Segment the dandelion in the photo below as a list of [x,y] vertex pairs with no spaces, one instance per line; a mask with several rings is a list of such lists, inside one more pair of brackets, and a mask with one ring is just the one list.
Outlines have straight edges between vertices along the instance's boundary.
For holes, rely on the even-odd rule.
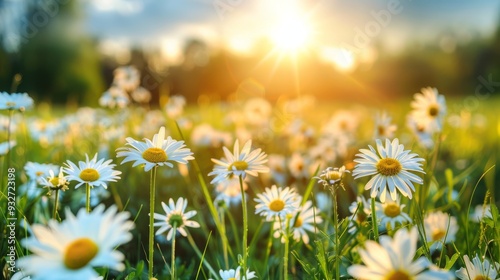
[[257,202],[255,214],[259,214],[265,217],[267,221],[273,221],[277,218],[285,218],[286,214],[291,214],[297,211],[299,206],[300,200],[300,196],[294,191],[296,190],[289,187],[284,188],[274,185],[270,188],[266,188],[264,193],[258,194],[254,201]]
[[75,217],[70,211],[66,209],[66,220],[59,224],[54,220],[49,221],[48,226],[40,225],[31,226],[33,234],[20,243],[34,254],[18,259],[17,265],[28,275],[32,275],[34,279],[60,280],[71,279],[95,279],[98,275],[92,267],[104,267],[120,271],[124,270],[125,266],[122,262],[124,258],[123,254],[116,250],[117,246],[124,244],[133,239],[130,231],[134,226],[133,222],[128,220],[130,216],[127,212],[117,213],[117,206],[112,206],[105,211],[104,206],[100,204],[92,213],[88,213],[82,208]]
[[186,209],[187,205],[187,199],[180,197],[175,204],[172,198],[169,199],[169,206],[162,202],[162,207],[166,214],[166,216],[158,213],[154,213],[154,219],[160,220],[159,222],[155,222],[153,226],[161,226],[156,233],[157,236],[167,231],[167,240],[172,240],[172,255],[171,259],[172,261],[171,265],[172,271],[172,279],[175,279],[175,235],[178,231],[182,236],[187,236],[186,227],[199,228],[200,226],[198,222],[188,220],[196,215],[197,211],[193,210],[184,213]]
[[15,110],[24,111],[29,108],[33,106],[34,102],[32,98],[26,93],[15,93],[9,94],[6,92],[0,92],[0,110]]
[[442,248],[443,244],[449,243],[455,241],[455,236],[458,230],[457,219],[454,217],[442,212],[435,212],[427,214],[424,220],[424,224],[427,242],[434,242],[430,247],[430,251],[439,250]]
[[[304,244],[309,244],[310,239],[307,232],[317,233],[318,231],[316,225],[322,223],[323,221],[320,215],[320,211],[312,205],[312,202],[308,200],[303,206],[299,207],[295,213],[290,214],[291,218],[289,223],[292,234],[293,239],[297,242],[302,240]],[[285,239],[282,232],[285,227],[286,229],[286,221],[275,220],[273,227],[275,231],[273,236],[276,238],[282,237],[280,242],[284,243]]]
[[69,181],[67,179],[64,175],[62,169],[61,169],[58,176],[56,178],[53,171],[54,170],[49,170],[49,175],[50,175],[47,179],[45,178],[41,178],[41,183],[44,187],[49,189],[49,193],[48,194],[50,195],[52,191],[55,191],[55,200],[53,214],[53,219],[56,219],[57,215],[58,204],[59,198],[59,190],[64,191],[68,190]]
[[405,197],[412,198],[412,194],[415,190],[413,183],[422,184],[424,180],[409,171],[424,173],[420,162],[425,161],[414,153],[410,154],[410,150],[404,150],[404,147],[396,137],[391,143],[387,138],[384,148],[381,141],[377,139],[377,150],[369,145],[370,150],[364,149],[360,149],[360,153],[355,156],[359,157],[354,160],[357,164],[353,172],[354,179],[374,175],[365,186],[365,190],[370,190],[371,197],[374,198],[378,195],[381,202],[385,202],[385,198],[388,190],[392,199],[396,201],[397,195],[397,190]]
[[[219,273],[222,280],[234,280],[238,279],[247,280],[252,279],[257,277],[254,272],[249,271],[249,269],[247,269],[245,275],[242,275],[241,270],[242,269],[239,265],[235,271],[235,269],[225,270],[220,270]],[[212,280],[214,279],[209,279]]]
[[418,233],[416,228],[412,228],[409,232],[405,229],[400,229],[394,234],[394,238],[387,236],[380,236],[380,244],[370,240],[366,241],[364,249],[359,249],[360,256],[365,265],[355,264],[350,266],[347,270],[350,275],[357,279],[383,280],[402,279],[407,280],[411,279],[422,280],[430,280],[453,279],[451,273],[447,271],[437,270],[431,269],[431,262],[423,256],[413,261],[416,251]]
[[407,205],[400,203],[400,197],[398,196],[396,200],[392,200],[392,199],[389,195],[384,203],[377,203],[377,218],[378,216],[382,225],[390,225],[391,229],[395,230],[396,224],[402,224],[406,222],[411,223],[412,220],[407,213],[403,212],[403,208]]
[[185,148],[184,142],[173,140],[170,136],[165,140],[165,127],[160,127],[158,134],[154,135],[152,140],[147,139],[143,142],[138,141],[131,138],[126,138],[128,147],[122,147],[117,149],[117,157],[125,157],[121,164],[132,161],[134,161],[133,167],[144,163],[144,169],[146,172],[151,170],[150,183],[150,203],[149,240],[149,266],[148,277],[152,279],[153,273],[154,236],[154,222],[155,190],[156,170],[158,166],[164,166],[173,167],[173,162],[187,164],[188,160],[193,160],[192,153],[188,148]]
[[410,113],[416,121],[418,125],[422,127],[424,131],[431,133],[435,132],[439,132],[442,130],[443,122],[444,117],[446,113],[446,105],[444,96],[439,94],[437,88],[426,87],[428,88],[422,88],[422,93],[416,93],[414,96],[414,101],[411,102],[412,112]]
[[86,198],[87,196],[86,207],[87,211],[90,212],[90,188],[101,186],[107,190],[107,182],[116,182],[116,180],[120,178],[121,171],[112,170],[117,165],[113,164],[109,164],[113,161],[111,159],[104,162],[104,159],[97,160],[97,152],[91,161],[86,153],[86,162],[78,161],[78,166],[72,162],[68,160],[62,170],[68,175],[68,181],[77,181],[78,183],[75,187],[75,189],[84,184],[86,185]]
[[458,278],[462,280],[498,280],[497,275],[497,271],[500,270],[500,264],[496,262],[492,263],[487,259],[480,260],[482,259],[476,254],[476,255],[471,262],[468,256],[464,254],[464,260],[465,268],[463,267],[456,271],[455,273]]
[[241,176],[243,179],[248,174],[252,176],[256,176],[260,173],[264,173],[269,171],[269,168],[264,165],[267,161],[267,155],[259,149],[251,150],[252,141],[250,140],[246,142],[241,151],[240,152],[238,139],[236,140],[234,146],[232,154],[225,146],[223,149],[225,157],[220,160],[212,159],[212,161],[216,164],[212,172],[207,175],[211,176],[215,175],[215,178],[210,182],[213,184],[232,177],[233,176]]

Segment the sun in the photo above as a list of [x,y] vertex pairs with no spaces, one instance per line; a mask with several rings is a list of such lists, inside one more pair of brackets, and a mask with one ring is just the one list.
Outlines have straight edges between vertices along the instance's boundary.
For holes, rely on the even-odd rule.
[[308,21],[304,17],[300,17],[300,15],[293,13],[288,13],[280,16],[275,26],[271,31],[270,37],[273,43],[278,50],[282,52],[295,53],[307,47],[311,38],[311,27]]

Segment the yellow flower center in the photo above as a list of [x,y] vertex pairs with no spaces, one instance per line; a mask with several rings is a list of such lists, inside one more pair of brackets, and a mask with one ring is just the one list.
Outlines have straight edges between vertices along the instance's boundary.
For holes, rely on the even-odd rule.
[[275,199],[277,200],[273,200],[269,205],[269,209],[275,212],[278,212],[284,209],[285,205],[285,203],[280,199]]
[[478,275],[472,280],[491,280],[489,277],[482,275]]
[[395,203],[389,203],[385,206],[384,211],[384,213],[387,217],[394,218],[400,215],[401,213],[401,211],[399,205]]
[[356,213],[357,222],[361,224],[361,223],[365,222],[367,218],[367,214],[362,210],[358,210],[357,215]]
[[381,125],[380,124],[377,128],[378,134],[380,135],[384,135],[385,133],[385,127]]
[[232,277],[230,278],[228,279],[230,280],[236,280],[236,278]]
[[391,158],[384,158],[380,160],[379,160],[376,166],[378,173],[385,176],[394,176],[398,174],[402,170],[402,166],[400,162],[398,160]]
[[100,177],[98,171],[92,168],[87,168],[83,170],[82,170],[79,176],[82,180],[88,182],[92,182],[98,180]]
[[10,102],[6,102],[7,107],[13,107],[17,104],[15,102],[9,101]]
[[149,162],[156,163],[162,162],[166,162],[168,158],[168,157],[165,151],[162,149],[154,147],[152,147],[147,149],[142,153],[142,157]]
[[439,106],[436,104],[431,104],[428,108],[428,114],[433,117],[437,116],[439,113]]
[[45,172],[39,171],[38,171],[34,174],[38,177],[38,176],[42,176],[44,173]]
[[74,241],[67,246],[64,256],[64,262],[65,266],[69,269],[76,270],[85,267],[97,254],[99,250],[98,246],[89,238],[81,238]]
[[300,217],[300,216],[298,217],[297,218],[293,226],[293,227],[298,228],[302,226],[303,222],[303,221]]
[[411,280],[412,278],[407,272],[399,270],[395,270],[397,271],[394,271],[385,278],[385,280]]
[[328,180],[332,180],[336,181],[340,179],[341,179],[342,175],[342,173],[338,171],[329,171],[323,176]]
[[248,167],[248,163],[244,161],[234,161],[228,168],[229,172],[230,171],[234,170],[233,167],[237,170],[242,171],[247,169]]
[[48,181],[54,186],[58,186],[59,184],[59,179],[58,177],[53,177],[55,178],[52,178]]
[[446,233],[444,230],[439,229],[432,231],[432,240],[435,241],[440,240],[445,237]]

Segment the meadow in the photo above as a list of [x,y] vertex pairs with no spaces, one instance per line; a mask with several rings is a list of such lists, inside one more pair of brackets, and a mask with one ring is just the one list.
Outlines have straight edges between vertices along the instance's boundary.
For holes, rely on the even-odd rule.
[[[500,148],[499,98],[492,96],[470,105],[464,98],[448,97],[431,88],[423,87],[422,92],[429,92],[428,99],[417,101],[425,96],[381,101],[375,104],[358,104],[320,100],[312,96],[292,96],[269,101],[261,96],[237,95],[225,101],[202,100],[197,104],[186,104],[181,96],[166,97],[159,108],[138,102],[102,101],[101,107],[64,108],[36,102],[24,108],[6,105],[2,111],[2,194],[1,213],[3,278],[30,279],[149,279],[378,279],[497,279],[500,272],[500,217],[498,211],[498,179],[500,167],[495,164]],[[7,189],[14,181],[15,195]],[[9,257],[14,245],[15,262]],[[5,93],[2,102],[15,94]],[[149,228],[154,217],[154,232]],[[16,238],[7,238],[12,231]]]

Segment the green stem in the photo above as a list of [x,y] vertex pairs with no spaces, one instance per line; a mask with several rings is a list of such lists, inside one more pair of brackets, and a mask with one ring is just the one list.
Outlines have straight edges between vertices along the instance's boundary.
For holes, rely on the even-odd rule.
[[376,242],[380,242],[379,241],[378,223],[377,220],[376,213],[375,198],[372,197],[371,200],[371,206],[372,222],[372,226],[374,234],[374,239]]
[[59,189],[56,189],[55,192],[55,197],[53,213],[53,219],[56,220],[57,220],[57,211],[58,207],[59,193]]
[[[220,207],[219,209],[220,213],[220,217],[222,228],[221,234],[222,236],[226,236],[225,216],[225,207]],[[222,240],[224,238],[222,237],[221,237],[224,261],[225,265],[225,269],[229,269],[228,256],[227,248],[227,244]]]
[[175,221],[174,223],[172,231],[173,229],[172,251],[171,254],[171,279],[174,280],[176,279],[175,272],[175,254],[176,236],[177,224]]
[[283,266],[283,272],[284,280],[288,280],[288,264],[289,260],[288,256],[289,254],[289,234],[290,222],[290,218],[287,217],[285,234],[284,255],[283,259],[284,263]]
[[90,186],[87,182],[86,184],[86,207],[87,213],[90,213],[91,212],[90,205]]
[[157,167],[156,166],[151,170],[150,181],[150,210],[149,219],[150,217],[149,224],[149,253],[148,260],[149,258],[148,267],[148,275],[150,280],[153,276],[154,246],[154,217],[155,195],[155,183]]
[[334,226],[335,242],[334,246],[335,250],[335,266],[336,280],[340,279],[340,244],[339,237],[338,216],[338,210],[337,195],[336,190],[333,185],[332,187],[331,185],[331,191],[333,198],[333,208],[334,214],[333,212],[334,220]]
[[247,265],[247,245],[248,225],[247,208],[245,196],[245,193],[243,185],[243,179],[241,175],[240,174],[239,179],[242,200],[243,224],[243,242],[242,240],[243,258],[242,268],[243,274],[241,275],[246,275]]

